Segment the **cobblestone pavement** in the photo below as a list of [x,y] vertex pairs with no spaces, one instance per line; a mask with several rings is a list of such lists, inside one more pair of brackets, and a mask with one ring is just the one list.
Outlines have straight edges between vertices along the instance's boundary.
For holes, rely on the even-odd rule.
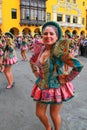
[[[35,78],[30,68],[28,60],[27,62],[25,62],[21,61],[21,58],[19,50],[17,50],[17,55],[19,60],[17,64],[13,65],[12,70],[14,76],[15,82],[15,87],[9,90],[6,89],[7,81],[3,73],[0,73],[0,130],[45,130],[44,128],[38,119],[35,115],[35,101],[34,103],[31,97],[30,99],[31,90],[33,86],[33,81],[34,83]],[[62,109],[60,114],[61,114],[62,121],[61,130],[87,130],[87,58],[81,57],[78,58],[83,62],[84,66],[84,67],[82,71],[78,77],[77,76],[73,82],[73,84],[75,88],[75,97],[71,100],[66,103],[64,103],[64,105]],[[31,53],[32,52],[27,52],[28,58],[30,57]],[[47,110],[48,116],[49,114],[49,110]],[[52,123],[50,117],[49,115],[50,122]]]

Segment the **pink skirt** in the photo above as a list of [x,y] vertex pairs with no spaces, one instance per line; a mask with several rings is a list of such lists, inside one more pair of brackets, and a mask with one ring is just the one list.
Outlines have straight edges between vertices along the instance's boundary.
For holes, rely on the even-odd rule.
[[17,61],[17,57],[15,56],[12,58],[8,58],[3,60],[3,64],[6,65],[11,65],[16,63]]
[[26,46],[21,46],[21,50],[27,50],[28,48],[27,44]]
[[54,89],[56,88],[52,88],[43,90],[41,90],[35,83],[31,93],[31,98],[32,96],[35,101],[39,101],[45,103],[45,104],[58,103],[63,103],[61,102],[66,101],[70,99],[74,96],[74,88],[71,82],[69,82],[63,85],[58,88]]

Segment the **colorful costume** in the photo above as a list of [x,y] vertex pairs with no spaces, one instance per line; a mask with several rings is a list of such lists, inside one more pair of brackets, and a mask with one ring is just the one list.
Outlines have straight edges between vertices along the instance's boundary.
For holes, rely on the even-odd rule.
[[11,45],[12,46],[6,45],[4,52],[3,60],[3,64],[6,65],[11,65],[16,63],[17,62],[17,58],[15,50],[13,46]]
[[[39,62],[40,56],[43,52],[46,49],[44,48],[43,48],[41,53],[37,59],[35,56],[35,55],[31,57],[30,61],[31,67],[33,71],[33,72],[37,71],[37,66],[39,70],[39,76],[34,85],[31,96],[32,96],[34,100],[49,104],[52,103],[62,103],[64,101],[68,100],[74,96],[74,90],[73,86],[71,82],[79,73],[81,70],[83,66],[77,59],[71,56],[70,57],[69,50],[69,40],[61,40],[57,43],[56,43],[51,51],[52,51],[51,56],[42,64]],[[65,63],[72,67],[72,70],[68,75],[64,74],[64,72],[63,67]],[[63,84],[59,81],[62,81],[63,79]]]

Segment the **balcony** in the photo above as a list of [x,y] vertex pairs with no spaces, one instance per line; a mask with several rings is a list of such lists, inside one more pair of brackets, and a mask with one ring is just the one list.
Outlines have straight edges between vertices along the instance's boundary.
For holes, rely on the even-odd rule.
[[58,22],[60,26],[65,27],[69,27],[73,28],[71,27],[75,28],[79,28],[79,29],[83,27],[83,24],[73,23],[62,22]]
[[21,19],[20,24],[21,25],[36,26],[40,26],[46,21],[44,20],[29,20]]

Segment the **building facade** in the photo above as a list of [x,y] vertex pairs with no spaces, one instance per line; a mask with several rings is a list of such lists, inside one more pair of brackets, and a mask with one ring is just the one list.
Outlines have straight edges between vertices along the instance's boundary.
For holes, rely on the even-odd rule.
[[47,18],[48,22],[50,20],[57,21],[60,25],[62,27],[63,35],[64,35],[66,31],[70,32],[71,34],[80,36],[81,35],[85,35],[86,37],[87,33],[87,0],[79,0],[81,1],[77,0],[58,0],[52,1],[54,0],[48,0],[47,3]]
[[27,34],[32,33],[36,33],[36,32],[40,33],[40,29],[39,27],[46,21],[45,17],[46,19],[46,0],[10,0],[12,1],[6,0],[0,0],[0,33],[9,32],[9,31],[13,33],[15,35],[17,35],[21,33]]
[[20,33],[29,34],[40,33],[40,29],[44,22],[47,21],[54,20],[52,21],[57,21],[60,25],[62,29],[64,35],[66,31],[68,31],[72,34],[77,35],[87,35],[87,0],[53,0],[14,0],[0,0],[0,33],[8,32],[12,32],[15,35],[22,34]]

